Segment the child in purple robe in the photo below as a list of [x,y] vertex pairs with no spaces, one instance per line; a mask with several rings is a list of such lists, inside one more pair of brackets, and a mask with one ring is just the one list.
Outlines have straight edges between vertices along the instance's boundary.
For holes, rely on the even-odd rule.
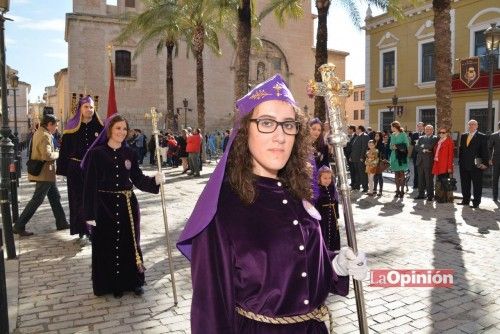
[[323,238],[327,248],[332,251],[336,251],[340,250],[340,237],[338,223],[339,214],[338,207],[338,193],[335,185],[333,181],[333,172],[329,167],[323,166],[318,171],[319,196],[315,205],[321,216],[320,224]]
[[337,253],[328,251],[322,240],[318,214],[311,202],[311,148],[305,116],[299,108],[281,76],[276,75],[257,86],[237,102],[239,113],[224,154],[201,195],[177,244],[178,248],[191,262],[193,293],[191,312],[191,333],[196,334],[323,334],[328,332],[322,314],[329,314],[325,302],[329,293],[346,296],[350,274],[356,279],[364,279],[367,273],[366,258],[361,252],[356,256],[348,247]]

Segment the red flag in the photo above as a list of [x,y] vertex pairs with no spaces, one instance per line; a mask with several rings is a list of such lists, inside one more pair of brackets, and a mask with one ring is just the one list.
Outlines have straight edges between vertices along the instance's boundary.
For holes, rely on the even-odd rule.
[[110,60],[110,82],[108,96],[107,118],[116,113],[117,113],[117,108],[115,92],[114,79],[112,62]]

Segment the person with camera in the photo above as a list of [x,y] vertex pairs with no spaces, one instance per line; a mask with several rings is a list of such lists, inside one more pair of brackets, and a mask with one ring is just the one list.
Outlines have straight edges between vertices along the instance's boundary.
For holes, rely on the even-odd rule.
[[471,181],[473,188],[473,193],[474,197],[472,201],[472,208],[478,208],[481,201],[482,191],[482,179],[483,171],[487,169],[488,157],[487,139],[486,135],[478,131],[478,121],[471,119],[468,123],[468,132],[461,135],[459,147],[459,162],[461,185],[463,200],[458,205],[469,205],[471,198]]
[[43,166],[37,175],[32,175],[28,169],[28,180],[36,183],[33,196],[26,206],[13,228],[13,232],[21,236],[32,236],[33,232],[26,231],[25,227],[45,198],[47,196],[56,220],[56,226],[57,230],[61,230],[69,228],[65,213],[60,202],[60,194],[56,184],[55,161],[59,157],[59,152],[55,150],[53,142],[53,135],[57,129],[59,120],[52,114],[45,114],[42,119],[40,126],[33,136],[32,142],[30,159],[33,160],[43,161]]
[[453,190],[450,181],[453,177],[454,147],[453,141],[449,135],[448,131],[445,127],[441,127],[438,132],[439,138],[433,152],[433,159],[432,174],[436,176],[435,189],[435,196],[436,202],[441,203],[453,202]]

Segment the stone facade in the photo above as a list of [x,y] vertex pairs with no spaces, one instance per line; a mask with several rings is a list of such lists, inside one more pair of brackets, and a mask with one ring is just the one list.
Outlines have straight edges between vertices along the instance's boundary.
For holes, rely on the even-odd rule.
[[[8,89],[7,99],[9,126],[13,135],[16,131],[16,122],[17,124],[17,132],[19,140],[22,141],[26,138],[29,132],[28,109],[28,96],[31,89],[31,85],[20,80],[22,75],[16,70],[8,66],[7,67],[7,91]],[[15,89],[11,86],[10,77],[12,75],[17,75],[19,78],[18,85]],[[15,107],[14,104],[14,91],[15,93]],[[0,107],[0,115],[1,113],[1,105]]]
[[354,87],[353,94],[346,99],[345,107],[347,124],[356,126],[360,125],[367,126],[367,118],[365,112],[365,85],[356,85]]
[[[105,117],[108,97],[108,90],[110,73],[107,48],[119,33],[124,23],[119,20],[119,15],[127,11],[141,11],[143,6],[141,1],[117,0],[117,6],[106,5],[106,0],[73,0],[73,12],[67,14],[65,38],[68,43],[68,79],[67,90],[57,94],[65,94],[64,100],[69,99],[72,93],[79,94],[85,92],[99,96],[99,114]],[[250,59],[250,85],[254,85],[272,75],[279,72],[286,79],[300,106],[313,105],[312,101],[306,95],[305,87],[308,80],[313,78],[314,62],[314,17],[311,13],[311,1],[304,1],[305,14],[300,20],[288,20],[284,28],[278,25],[273,15],[269,15],[256,33],[263,41],[263,49],[253,50]],[[143,116],[152,106],[156,106],[160,112],[166,113],[166,50],[156,56],[156,43],[152,43],[139,55],[131,60],[131,73],[127,76],[115,76],[115,85],[118,110],[128,118],[132,127],[142,129],[149,134],[151,126]],[[233,87],[235,51],[227,40],[221,40],[222,56],[217,56],[207,49],[204,53],[206,128],[207,132],[231,127],[233,114]],[[181,42],[177,58],[173,59],[174,81],[174,111],[177,111],[179,127],[183,127],[185,122],[188,126],[196,127],[196,86],[195,61],[193,56],[186,57],[186,45]],[[330,60],[336,63],[339,77],[344,78],[346,52],[330,51]],[[115,62],[116,52],[127,51],[133,54],[138,37],[122,45],[113,45],[112,62]],[[188,100],[188,108],[193,110],[184,113],[183,99]],[[256,3],[260,9],[268,1],[260,0]],[[65,120],[69,115],[69,104],[65,104]]]

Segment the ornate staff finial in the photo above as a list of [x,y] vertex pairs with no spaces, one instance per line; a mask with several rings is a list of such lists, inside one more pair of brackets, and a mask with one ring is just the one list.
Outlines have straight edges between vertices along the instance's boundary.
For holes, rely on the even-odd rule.
[[347,145],[349,139],[347,135],[345,116],[340,107],[340,99],[351,95],[353,91],[353,85],[351,80],[341,81],[336,75],[335,71],[336,65],[328,63],[319,67],[319,70],[322,76],[322,82],[315,82],[314,80],[310,80],[307,86],[307,92],[309,96],[323,96],[328,106],[328,120],[331,126],[331,144],[338,145],[343,147]]
[[159,134],[158,128],[157,125],[158,120],[162,115],[162,113],[158,113],[156,107],[151,107],[150,112],[144,114],[146,119],[151,119],[152,123],[153,133],[152,131],[153,136],[155,134]]

